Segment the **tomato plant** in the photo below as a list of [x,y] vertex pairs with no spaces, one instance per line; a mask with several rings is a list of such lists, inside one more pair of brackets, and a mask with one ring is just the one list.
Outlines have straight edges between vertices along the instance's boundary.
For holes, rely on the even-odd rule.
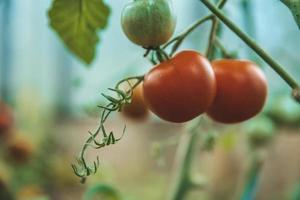
[[[99,157],[91,160],[86,151],[92,149],[100,149],[118,143],[123,137],[127,137],[124,147],[148,147],[143,141],[137,143],[136,134],[126,135],[126,124],[119,134],[114,131],[120,124],[109,120],[117,111],[130,119],[145,119],[152,112],[162,119],[171,122],[180,123],[192,120],[188,125],[182,135],[173,134],[176,129],[184,126],[172,124],[172,140],[165,142],[164,146],[160,144],[168,133],[157,135],[160,140],[155,147],[155,155],[159,158],[164,154],[165,146],[178,145],[174,165],[175,169],[171,187],[169,200],[184,200],[192,189],[208,189],[214,195],[201,194],[197,197],[199,191],[192,194],[191,198],[233,199],[251,200],[256,198],[261,175],[260,171],[266,159],[266,145],[276,133],[274,122],[296,127],[300,125],[300,108],[291,98],[285,99],[276,98],[270,111],[266,112],[268,116],[258,115],[263,108],[268,94],[267,81],[261,69],[249,60],[225,59],[233,57],[231,40],[224,46],[223,41],[228,36],[222,30],[227,27],[234,33],[284,80],[291,89],[294,100],[300,102],[300,84],[285,70],[290,68],[281,65],[221,11],[227,0],[200,0],[211,12],[194,22],[179,34],[172,38],[177,23],[171,0],[126,0],[131,2],[124,7],[121,18],[121,24],[124,34],[134,43],[140,46],[140,55],[152,63],[145,73],[143,64],[139,69],[142,74],[121,80],[102,97],[108,102],[100,105],[100,114],[98,126],[90,130],[72,167],[76,175],[80,177],[82,184],[91,175],[96,173],[100,164]],[[67,82],[72,80],[71,74],[76,75],[82,72],[71,73],[66,69],[60,70],[58,74],[68,73],[68,78],[60,77],[56,80],[64,80],[63,88],[49,87],[42,91],[44,87],[26,88],[33,86],[34,81],[26,81],[25,86],[15,91],[8,90],[22,83],[28,76],[11,76],[16,72],[24,72],[28,69],[13,66],[22,63],[24,55],[16,52],[14,36],[10,31],[17,31],[10,25],[20,25],[20,23],[4,23],[14,15],[15,8],[20,8],[9,1],[0,1],[4,6],[0,6],[6,12],[1,13],[1,24],[7,25],[1,37],[0,45],[1,51],[1,75],[0,92],[4,99],[11,100],[24,115],[17,116],[21,121],[18,128],[25,129],[33,133],[40,133],[40,127],[44,127],[47,132],[72,132],[73,129],[62,127],[60,122],[66,122],[65,118],[70,115],[59,116],[59,121],[51,120],[62,112],[71,111],[66,114],[73,114],[73,107],[78,108],[77,103],[83,102],[81,98],[74,102],[67,98],[60,98],[61,93],[74,97],[78,96]],[[108,18],[111,12],[110,1],[100,0],[52,0],[53,4],[49,12],[50,25],[70,50],[88,65],[96,58],[96,45],[107,36],[101,37],[99,32],[105,29],[109,23]],[[23,173],[16,173],[11,180],[12,192],[22,185],[22,181],[41,171],[46,178],[53,177],[56,183],[54,187],[47,182],[40,182],[56,198],[65,196],[56,193],[57,186],[67,186],[73,192],[73,179],[70,179],[65,168],[67,159],[62,156],[54,164],[51,154],[67,150],[65,144],[56,144],[56,138],[51,135],[39,147],[43,150],[37,158],[47,155],[45,162],[40,159],[31,159],[34,152],[30,142],[25,139],[17,139],[10,137],[3,145],[7,158],[19,164],[30,160],[33,165],[14,168],[4,164],[13,174],[24,168],[26,173],[23,179]],[[199,158],[199,151],[208,151],[220,143],[223,148],[217,149],[216,154],[232,163],[241,161],[240,152],[248,154],[243,165],[228,165],[228,167],[243,167],[243,170],[230,170],[229,184],[222,188],[210,181],[225,179],[221,173],[206,180],[194,172],[199,162],[193,162],[194,158]],[[193,37],[202,43],[192,45],[201,48],[201,54],[194,50],[186,50],[176,53],[187,37],[204,22],[211,22],[207,40],[203,38],[205,34]],[[98,184],[89,189],[83,198],[88,199],[98,198],[121,199],[119,192],[107,184]],[[11,110],[6,106],[0,104],[0,143],[5,136],[11,136],[14,121]],[[242,8],[241,12],[247,32],[253,36],[256,30],[251,30],[251,7],[248,0],[242,0],[237,3]],[[16,198],[42,198],[44,191],[34,185],[27,185]],[[116,38],[117,34],[110,34],[116,41],[105,43],[110,50],[117,45],[118,51],[106,54],[101,59],[101,64],[106,66],[104,58],[118,59],[117,53],[126,51]],[[84,81],[96,77],[104,81],[103,75],[132,72],[137,69],[111,69],[117,66],[110,66],[109,72],[103,69],[100,74],[91,75],[92,71],[85,75]],[[50,98],[58,104],[56,109],[47,101],[36,101],[35,110],[22,102],[28,98],[41,97],[50,97],[54,92],[59,98]],[[281,0],[293,13],[295,19],[300,28],[300,0]],[[242,122],[256,116],[250,123],[245,123],[242,129],[216,124],[201,115],[206,112],[214,121],[228,124]],[[133,161],[146,161],[139,166],[135,163],[123,167],[146,167],[150,169],[145,149],[141,149],[141,158]],[[58,61],[49,63],[61,65],[76,65],[78,64],[57,54],[53,54]],[[244,143],[235,150],[234,145],[244,132],[251,147],[246,149]],[[288,44],[282,45],[290,62],[294,63],[293,49],[289,49]],[[244,186],[240,187],[239,177],[234,176],[236,171],[246,173]],[[151,193],[150,199],[159,199],[155,187],[138,193]],[[44,61],[49,61],[43,54],[35,54],[39,62],[27,62],[31,64],[39,64]],[[22,57],[19,62],[11,62],[10,53]],[[116,163],[106,165],[106,172],[115,176],[111,171]],[[2,195],[4,186],[0,179],[0,199],[11,199]],[[233,186],[235,190],[233,198],[225,196]],[[155,131],[164,132],[169,126],[162,127],[154,126]],[[183,1],[179,7],[183,9],[190,7],[187,1]],[[118,61],[124,66],[128,57],[121,56]],[[157,188],[164,185],[164,181],[156,178]],[[103,157],[118,158],[115,151]],[[62,138],[73,138],[72,134],[65,134]],[[144,177],[141,183],[155,179]],[[183,12],[188,15],[197,7]],[[125,155],[121,162],[130,162]],[[33,176],[30,182],[35,181],[40,176]],[[106,176],[100,176],[102,181],[108,180]],[[221,132],[225,133],[223,138],[218,138]],[[122,88],[123,84],[129,84],[127,89]],[[207,167],[207,163],[201,164],[200,168]],[[49,113],[51,117],[45,117],[43,113]],[[202,159],[210,164],[212,160]],[[299,191],[294,199],[299,199]],[[187,19],[192,16],[179,16]],[[154,138],[146,137],[147,142]],[[236,9],[237,4],[229,6]],[[118,29],[114,27],[109,34]],[[197,13],[202,15],[203,8]],[[132,61],[135,65],[141,61]],[[236,150],[240,151],[236,159]],[[94,82],[87,82],[87,87]],[[202,50],[203,44],[208,45]],[[34,31],[39,36],[40,31]],[[16,95],[20,90],[22,95]],[[77,196],[80,191],[74,191]],[[52,148],[57,151],[48,151]],[[280,23],[275,23],[278,28]]]
[[224,123],[235,123],[247,120],[259,113],[263,108],[267,95],[267,82],[264,74],[260,68],[250,61],[230,59],[220,59],[212,62],[212,64],[215,74],[217,82],[217,90],[216,97],[212,105],[207,112],[210,117],[216,121]]
[[140,0],[136,0],[128,4],[127,4],[123,10],[122,15],[121,22],[123,30],[127,37],[133,42],[138,45],[148,48],[152,47],[153,48],[157,47],[163,44],[168,41],[171,37],[175,29],[176,24],[176,20],[172,6],[171,1],[167,0],[160,0],[150,1]]
[[[124,7],[121,18],[122,29],[128,38],[134,43],[143,47],[146,51],[144,55],[154,66],[147,74],[126,78],[117,83],[114,88],[109,88],[111,95],[102,94],[108,102],[105,106],[101,106],[100,122],[94,132],[89,132],[89,137],[84,143],[76,162],[72,167],[76,175],[81,178],[83,184],[87,177],[97,172],[99,165],[99,158],[95,159],[91,165],[87,164],[86,153],[88,148],[98,149],[115,144],[122,139],[125,131],[118,137],[106,127],[106,121],[113,112],[123,112],[135,117],[143,115],[144,111],[131,113],[130,108],[141,110],[146,106],[155,114],[162,119],[172,122],[186,122],[195,118],[205,112],[216,121],[226,123],[235,123],[244,121],[253,117],[262,110],[267,96],[267,82],[263,73],[255,64],[249,61],[224,59],[212,62],[212,66],[207,59],[212,60],[219,56],[232,59],[232,54],[222,43],[220,25],[223,24],[233,32],[261,58],[291,87],[293,98],[300,103],[300,85],[291,75],[253,40],[220,11],[226,4],[227,0],[220,0],[215,4],[209,0],[200,1],[212,12],[196,21],[180,34],[171,39],[176,22],[171,0],[133,0]],[[50,13],[51,25],[59,34],[68,47],[88,63],[92,61],[95,52],[90,46],[94,48],[99,39],[95,30],[101,30],[106,26],[109,13],[109,9],[102,0],[82,2],[72,4],[66,0],[55,0]],[[184,148],[179,148],[178,171],[179,176],[174,180],[174,190],[171,195],[173,200],[183,199],[190,187],[185,187],[194,184],[190,177],[193,150],[196,142],[200,122],[190,130],[190,134],[182,142]],[[209,21],[211,23],[205,56],[190,50],[181,52],[173,56],[187,37],[202,24]],[[251,143],[263,144],[270,139],[272,130],[272,123],[264,118],[261,124],[269,124],[267,128],[257,126],[259,122],[254,122],[255,128],[250,127],[248,131]],[[141,103],[136,105],[137,99],[142,99],[137,87],[143,81],[143,88],[145,105]],[[213,146],[216,136],[212,135],[204,140],[207,145],[208,149]],[[127,90],[120,89],[120,85],[131,80],[137,81]],[[64,20],[65,12],[73,14],[70,21]],[[250,182],[254,179],[250,178],[248,183],[255,188],[256,183]],[[208,124],[201,124],[206,133]],[[248,196],[248,188],[246,183],[245,192]],[[94,12],[96,7],[99,12]],[[65,7],[65,11],[60,9]]]
[[130,103],[125,105],[124,106],[122,109],[122,114],[127,117],[133,119],[139,120],[144,119],[148,116],[149,112],[144,100],[143,93],[143,89],[142,84],[139,84],[133,91],[133,93],[132,98]]
[[156,66],[145,75],[143,84],[145,101],[151,111],[161,118],[171,122],[186,122],[198,116],[207,110],[211,104],[215,96],[216,88],[216,83],[214,74],[211,66],[208,60],[198,52],[188,50],[190,51],[182,51],[169,60],[163,62]]

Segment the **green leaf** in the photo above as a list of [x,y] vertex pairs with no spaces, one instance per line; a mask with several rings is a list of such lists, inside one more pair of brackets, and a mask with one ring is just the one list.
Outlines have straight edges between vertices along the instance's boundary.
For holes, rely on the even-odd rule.
[[96,48],[99,38],[97,34],[97,30],[102,30],[106,27],[108,22],[108,18],[110,14],[110,10],[108,6],[101,0],[54,0],[51,8],[48,13],[50,21],[50,25],[58,34],[65,44],[73,53],[87,64],[90,64],[93,60],[95,56]]
[[285,4],[290,10],[291,11],[298,26],[300,29],[300,0],[281,0],[281,2]]

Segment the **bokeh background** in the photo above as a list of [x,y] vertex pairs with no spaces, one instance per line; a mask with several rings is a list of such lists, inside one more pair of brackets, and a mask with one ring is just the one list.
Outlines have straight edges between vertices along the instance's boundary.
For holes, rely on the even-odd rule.
[[[152,67],[143,57],[144,50],[128,41],[121,29],[120,22],[121,10],[127,1],[121,0],[107,1],[112,10],[107,29],[99,34],[101,39],[94,62],[89,66],[85,65],[69,52],[53,30],[48,25],[47,11],[50,7],[52,1],[16,0],[0,0],[0,98],[14,115],[14,126],[10,131],[14,138],[7,147],[5,139],[0,140],[0,190],[7,191],[16,199],[52,199],[56,200],[82,199],[87,189],[98,184],[107,184],[113,186],[127,199],[161,200],[166,199],[172,180],[172,172],[175,151],[180,137],[186,130],[185,125],[176,125],[164,122],[153,116],[144,121],[134,121],[118,114],[114,115],[108,123],[109,128],[121,132],[125,123],[127,127],[125,138],[116,145],[97,151],[91,151],[91,159],[100,154],[100,171],[84,185],[80,184],[78,178],[73,174],[70,164],[75,161],[75,157],[80,150],[89,130],[95,130],[100,109],[96,107],[104,101],[100,94],[124,77],[143,74]],[[272,133],[272,140],[263,146],[261,154],[264,159],[264,164],[257,185],[257,200],[293,200],[300,183],[300,108],[289,96],[291,91],[284,82],[238,38],[223,26],[221,38],[227,50],[238,52],[238,57],[251,59],[256,62],[264,69],[269,81],[269,98],[264,113],[256,119],[236,126],[222,126],[211,124],[211,128],[217,132],[218,137],[214,150],[206,152],[199,151],[195,157],[195,174],[200,175],[207,183],[204,187],[191,192],[187,199],[203,199],[228,200],[238,199],[243,188],[253,149],[249,146],[248,127],[259,127]],[[224,12],[245,31],[250,35],[290,72],[296,79],[300,81],[299,31],[289,11],[280,1],[268,0],[232,0],[226,5]],[[199,1],[185,0],[173,0],[178,19],[176,32],[180,33],[187,26],[208,12]],[[210,24],[206,24],[190,35],[181,49],[192,48],[204,52]],[[158,155],[153,153],[153,148],[158,146],[164,150]],[[1,200],[10,198],[0,196]]]

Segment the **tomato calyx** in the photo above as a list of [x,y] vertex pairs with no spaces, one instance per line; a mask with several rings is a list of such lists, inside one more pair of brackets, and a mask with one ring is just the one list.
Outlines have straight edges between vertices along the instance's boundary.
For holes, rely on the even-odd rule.
[[142,47],[147,50],[146,51],[144,55],[144,57],[147,57],[151,52],[150,61],[153,63],[151,64],[157,65],[155,64],[161,63],[165,61],[170,59],[170,56],[169,55],[163,48],[159,47]]

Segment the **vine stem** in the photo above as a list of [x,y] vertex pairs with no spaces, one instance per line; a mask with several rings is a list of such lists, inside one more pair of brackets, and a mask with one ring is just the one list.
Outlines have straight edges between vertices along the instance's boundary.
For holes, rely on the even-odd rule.
[[252,49],[268,64],[272,67],[274,71],[275,71],[280,75],[282,79],[284,79],[289,86],[294,90],[299,88],[300,87],[296,80],[287,73],[282,66],[278,63],[264,50],[253,40],[248,36],[240,29],[228,18],[215,6],[208,0],[200,0],[212,13],[230,29],[242,40]]
[[[215,47],[214,45],[218,29],[219,25],[219,21],[217,17],[213,15],[212,20],[212,24],[209,36],[208,47],[207,45],[206,55],[210,61],[213,57],[213,55]],[[224,7],[227,2],[227,0],[220,0],[217,5],[217,8],[222,9]]]
[[[191,33],[198,27],[204,23],[208,21],[212,20],[212,27],[210,35],[210,41],[208,45],[208,49],[213,49],[213,43],[214,37],[216,33],[218,25],[218,21],[216,17],[215,16],[211,14],[211,15],[206,16],[198,20],[189,27],[182,33],[165,44],[162,49],[164,49],[168,47],[170,45],[175,42],[174,46],[172,48],[170,55],[171,57],[176,52],[179,47],[188,35]],[[220,0],[220,1],[217,6],[220,9],[222,9],[226,3],[228,1],[226,0]],[[209,51],[213,51],[211,50],[206,50]]]
[[223,56],[223,57],[228,58],[233,58],[235,57],[231,54],[233,53],[228,52],[226,48],[224,47],[219,38],[216,37],[215,39],[214,46],[219,48]]
[[209,38],[208,45],[206,53],[207,58],[210,60],[212,59],[212,56],[214,47],[213,43],[214,44],[217,31],[218,25],[218,19],[215,17],[213,17],[212,20],[212,25]]
[[182,136],[176,155],[174,166],[176,166],[176,167],[173,173],[174,173],[174,177],[173,184],[172,186],[170,195],[168,199],[171,200],[183,200],[189,190],[194,185],[191,179],[190,173],[191,171],[192,164],[194,152],[199,136],[197,129],[201,123],[201,119],[199,119],[199,121],[191,131]]
[[172,48],[170,55],[171,56],[175,53],[181,44],[188,35],[192,32],[199,26],[203,24],[205,22],[213,19],[213,15],[208,15],[198,20],[189,27],[183,32],[179,35],[171,40],[163,46],[163,49],[167,48],[170,45],[175,42],[176,42]]
[[262,168],[263,162],[261,158],[260,158],[257,150],[252,150],[255,152],[252,152],[250,164],[247,174],[246,180],[246,184],[244,185],[244,189],[240,198],[240,200],[252,200],[256,199],[257,189],[259,180],[259,176]]

